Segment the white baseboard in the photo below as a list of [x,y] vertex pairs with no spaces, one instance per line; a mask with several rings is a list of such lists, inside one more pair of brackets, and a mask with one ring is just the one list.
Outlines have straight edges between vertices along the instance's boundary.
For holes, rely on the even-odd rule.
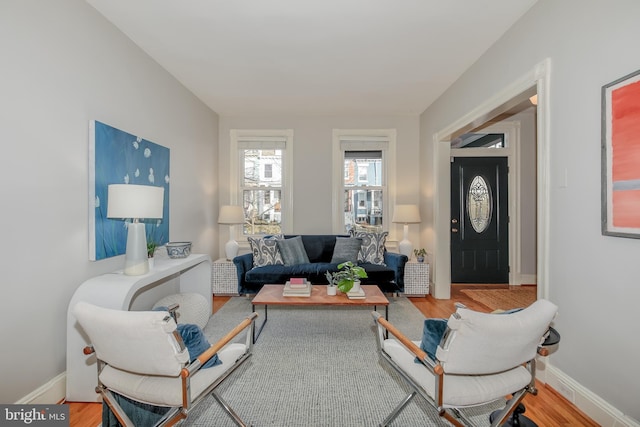
[[625,415],[620,411],[555,367],[547,364],[544,370],[544,382],[575,405],[583,412],[598,424],[604,427],[640,427],[639,423]]
[[520,284],[524,284],[526,285],[533,284],[537,284],[537,275],[535,274],[521,274],[520,277]]
[[63,372],[24,397],[15,402],[17,404],[56,404],[64,401],[66,394],[66,372]]

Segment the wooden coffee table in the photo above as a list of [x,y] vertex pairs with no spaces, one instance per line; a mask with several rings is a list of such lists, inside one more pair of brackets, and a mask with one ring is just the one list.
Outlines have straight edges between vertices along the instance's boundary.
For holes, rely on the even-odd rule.
[[378,306],[385,306],[385,317],[388,321],[388,313],[389,301],[381,291],[377,285],[360,285],[365,294],[365,299],[349,299],[346,294],[340,293],[334,296],[327,295],[326,290],[326,285],[312,285],[311,297],[295,297],[283,296],[284,285],[272,284],[268,284],[263,286],[252,300],[252,311],[255,312],[257,305],[264,305],[264,319],[256,332],[254,328],[254,344],[268,320],[268,305],[275,305],[316,306],[352,306],[356,307],[367,306],[373,306],[375,311]]

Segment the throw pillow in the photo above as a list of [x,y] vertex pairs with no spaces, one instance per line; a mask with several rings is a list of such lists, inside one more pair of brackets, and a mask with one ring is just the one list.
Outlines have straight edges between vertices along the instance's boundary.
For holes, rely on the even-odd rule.
[[384,258],[385,244],[388,232],[377,233],[361,232],[357,232],[352,230],[351,235],[362,240],[361,248],[358,257],[359,262],[376,264],[380,265],[384,265]]
[[[190,362],[195,361],[199,355],[208,350],[211,346],[200,327],[194,324],[179,324],[177,328],[189,353],[190,358]],[[216,354],[208,360],[202,367],[203,369],[218,365],[222,363],[217,354]]]
[[[436,361],[436,350],[447,328],[447,319],[429,318],[424,320],[422,341],[421,339],[420,347],[432,360]],[[416,359],[416,363],[420,363],[417,358]]]
[[350,261],[357,265],[358,255],[361,249],[362,241],[360,238],[353,238],[337,237],[331,261],[331,263],[342,263],[348,261]]
[[278,248],[277,243],[280,239],[284,239],[282,235],[276,235],[271,237],[259,238],[248,237],[249,242],[253,257],[253,267],[260,267],[268,265],[284,264],[281,254]]
[[297,236],[293,238],[278,240],[277,244],[283,259],[285,267],[286,266],[296,265],[310,262],[303,244],[301,236]]

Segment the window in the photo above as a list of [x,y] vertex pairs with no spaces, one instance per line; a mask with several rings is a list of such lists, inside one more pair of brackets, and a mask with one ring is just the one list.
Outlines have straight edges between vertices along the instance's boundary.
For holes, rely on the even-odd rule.
[[245,222],[242,228],[242,235],[253,235],[276,234],[287,232],[287,224],[291,224],[291,199],[290,195],[291,187],[288,182],[287,174],[290,169],[290,164],[292,145],[292,131],[249,131],[231,130],[232,157],[235,151],[235,158],[232,164],[236,164],[239,172],[234,174],[237,178],[232,184],[232,204],[242,204],[245,215]]
[[[359,163],[356,160],[356,164],[358,168],[358,182],[361,183],[367,183],[368,181],[368,173],[369,163],[367,159],[360,159]],[[345,155],[354,154],[358,152],[356,152],[346,152]]]
[[499,133],[468,133],[459,136],[451,142],[451,148],[506,148],[505,138],[505,134]]
[[341,211],[336,211],[334,215],[334,230],[339,233],[344,233],[354,229],[360,231],[373,231],[377,232],[389,229],[388,225],[389,199],[389,189],[393,182],[395,175],[392,165],[395,159],[395,130],[334,130],[334,196]]
[[491,220],[492,211],[491,210],[493,205],[492,198],[491,189],[483,177],[477,174],[473,179],[468,190],[467,199],[467,213],[472,226],[477,233],[481,233],[486,230]]
[[357,180],[351,175],[345,177],[343,184],[344,197],[346,201],[344,214],[345,230],[361,230],[365,229],[378,231],[382,231],[382,212],[380,205],[384,195],[382,163],[382,151],[369,151],[347,150],[344,153],[344,169],[357,171]]

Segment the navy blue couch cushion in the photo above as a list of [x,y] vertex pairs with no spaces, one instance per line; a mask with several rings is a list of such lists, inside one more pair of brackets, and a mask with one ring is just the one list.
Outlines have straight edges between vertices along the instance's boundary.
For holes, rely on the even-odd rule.
[[318,283],[326,283],[325,271],[337,271],[337,263],[306,263],[289,266],[281,265],[274,265],[254,268],[246,272],[246,282],[260,282],[263,284],[283,284],[292,277],[304,277],[313,284]]
[[[245,273],[245,278],[247,282],[260,282],[263,284],[283,284],[292,277],[304,277],[313,284],[326,284],[327,282],[325,275],[327,271],[333,272],[338,271],[338,263],[308,263],[289,266],[281,265],[272,265],[253,268]],[[360,265],[364,267],[367,272],[368,277],[360,280],[362,284],[376,284],[392,282],[395,276],[394,271],[388,267],[380,265],[366,263]]]
[[[351,237],[347,235],[301,235],[302,241],[306,251],[310,263],[314,263],[318,262],[325,263],[330,263],[332,258],[334,248],[336,241],[336,237]],[[298,235],[285,235],[285,238],[290,238],[295,237]]]

